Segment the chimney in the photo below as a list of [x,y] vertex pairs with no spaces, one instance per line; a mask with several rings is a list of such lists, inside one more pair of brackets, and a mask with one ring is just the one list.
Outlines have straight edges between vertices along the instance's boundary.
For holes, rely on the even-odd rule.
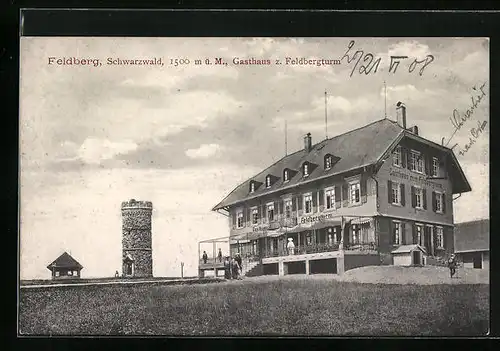
[[402,128],[405,129],[406,129],[406,106],[401,102],[396,103],[397,109],[401,109],[402,123]]
[[310,132],[309,134],[308,132],[304,138],[304,148],[306,152],[309,152],[311,150],[312,146],[312,140]]

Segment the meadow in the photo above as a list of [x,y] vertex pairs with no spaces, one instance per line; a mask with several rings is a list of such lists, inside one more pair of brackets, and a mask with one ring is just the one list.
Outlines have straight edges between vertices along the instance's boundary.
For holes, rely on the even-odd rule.
[[327,276],[311,278],[305,276],[287,279],[267,278],[197,285],[164,286],[160,285],[127,285],[60,287],[48,289],[22,289],[19,298],[19,334],[68,335],[183,335],[188,336],[221,335],[353,336],[357,335],[380,336],[458,336],[485,335],[488,329],[489,311],[489,284],[392,285],[388,284],[366,284],[354,282],[338,281]]

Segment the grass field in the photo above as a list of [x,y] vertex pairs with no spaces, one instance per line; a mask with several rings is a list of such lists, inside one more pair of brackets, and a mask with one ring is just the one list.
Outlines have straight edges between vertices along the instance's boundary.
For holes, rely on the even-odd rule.
[[303,277],[250,279],[203,285],[175,286],[97,286],[48,289],[22,289],[20,297],[20,333],[61,335],[76,334],[122,335],[129,334],[164,335],[383,335],[483,335],[488,331],[489,309],[489,284],[396,285],[380,284],[367,284],[334,280],[331,276]]

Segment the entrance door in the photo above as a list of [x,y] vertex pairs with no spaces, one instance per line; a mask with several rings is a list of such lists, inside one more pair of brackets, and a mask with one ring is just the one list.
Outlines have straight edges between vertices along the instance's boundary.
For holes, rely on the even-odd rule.
[[420,265],[421,263],[421,258],[420,251],[413,251],[412,256],[413,260],[412,264],[415,265]]
[[473,268],[476,268],[481,269],[482,267],[482,258],[480,253],[478,254],[474,254],[473,259]]
[[133,273],[133,263],[131,262],[126,262],[125,267],[125,274],[128,275],[132,275]]

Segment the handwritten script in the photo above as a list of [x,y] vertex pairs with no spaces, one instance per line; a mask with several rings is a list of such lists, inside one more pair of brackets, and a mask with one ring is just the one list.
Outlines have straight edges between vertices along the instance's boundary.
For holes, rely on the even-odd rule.
[[[471,96],[471,104],[469,108],[462,114],[456,109],[453,110],[453,116],[449,119],[454,128],[454,134],[463,127],[466,122],[471,119],[472,116],[487,94],[484,89],[485,89],[486,82],[477,88],[475,85],[472,89],[473,93]],[[477,121],[477,124],[475,128],[470,129],[469,134],[469,140],[461,149],[457,142],[450,149],[460,148],[459,155],[464,156],[476,142],[478,138],[482,135],[487,125],[487,121],[482,121]]]
[[[349,44],[347,50],[340,61],[346,60],[348,64],[355,61],[350,74],[351,78],[355,72],[366,75],[376,73],[380,65],[382,59],[380,57],[376,57],[371,53],[367,53],[363,50],[356,50],[353,54],[351,50],[355,46],[355,42],[353,39]],[[434,61],[434,55],[428,55],[424,58],[414,58],[408,66],[408,73],[413,73],[417,67],[420,67],[419,74],[421,76],[428,65]],[[407,56],[397,55],[395,56],[390,56],[389,73],[396,73],[401,62],[410,58]]]

